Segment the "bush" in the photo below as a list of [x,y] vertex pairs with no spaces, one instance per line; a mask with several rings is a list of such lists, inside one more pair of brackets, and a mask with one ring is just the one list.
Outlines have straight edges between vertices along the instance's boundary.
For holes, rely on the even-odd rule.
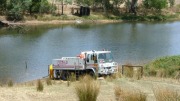
[[179,72],[180,70],[180,56],[170,56],[168,57],[163,57],[155,60],[145,66],[145,69],[146,75],[153,76],[168,77],[175,77],[178,70]]
[[8,21],[20,21],[24,19],[23,16],[24,15],[19,12],[11,12],[11,11],[7,13],[6,18]]
[[55,7],[50,5],[48,1],[49,0],[32,0],[32,4],[30,6],[30,13],[50,13],[48,12],[52,11],[56,9]]
[[37,83],[37,91],[43,91],[44,87],[42,82],[40,81],[42,80],[38,80]]
[[87,75],[85,76],[80,79],[80,83],[75,86],[76,93],[77,97],[78,95],[79,101],[96,101],[97,97],[99,93],[100,85],[97,81],[91,78],[91,77]]
[[116,88],[115,86],[114,92],[116,99],[116,101],[146,101],[147,95],[146,95],[143,93],[139,91],[135,91],[131,92],[133,91],[127,91],[129,90],[126,91],[122,90],[122,88],[118,86]]
[[144,0],[143,3],[146,8],[154,8],[158,10],[160,10],[166,7],[167,7],[168,2],[166,1],[168,0]]
[[18,21],[23,20],[23,16],[25,13],[25,12],[29,11],[29,7],[31,3],[31,0],[5,0],[7,1],[6,5],[8,6],[4,9],[7,9],[5,10],[9,12],[6,12],[6,16],[7,20],[8,20],[15,21],[13,20]]

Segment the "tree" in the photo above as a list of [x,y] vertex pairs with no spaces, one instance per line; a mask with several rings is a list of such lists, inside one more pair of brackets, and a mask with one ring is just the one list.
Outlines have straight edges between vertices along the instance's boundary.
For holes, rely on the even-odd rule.
[[[93,4],[95,0],[76,0],[79,5],[84,6],[89,6],[93,5]],[[97,0],[97,1],[98,1],[99,0]]]
[[49,13],[51,11],[51,7],[53,8],[53,4],[52,6],[49,4],[48,0],[32,0],[31,3],[30,8],[29,6],[29,10],[30,14],[37,13],[42,13],[40,14],[45,13]]
[[143,3],[146,8],[153,8],[159,11],[161,11],[161,9],[166,8],[168,3],[167,0],[144,0]]
[[51,11],[51,7],[52,7],[47,0],[43,0],[42,2],[41,0],[39,11],[41,13],[49,13]]
[[132,0],[131,3],[130,12],[134,13],[136,16],[136,12],[137,2],[139,0]]
[[62,10],[62,14],[63,16],[64,6],[64,0],[61,0]]
[[169,0],[170,6],[171,7],[173,7],[175,3],[175,0]]
[[6,3],[6,0],[0,0],[0,14],[3,14],[6,10],[6,5],[7,7]]
[[113,0],[113,6],[114,4],[117,9],[119,6],[125,2],[125,0]]
[[27,11],[30,4],[30,0],[9,0],[7,7],[8,12],[7,13],[7,20],[16,20],[16,21],[24,19],[23,18],[24,11],[25,13]]
[[31,3],[30,8],[29,6],[29,10],[30,14],[35,13],[39,13],[41,2],[41,0],[32,0]]

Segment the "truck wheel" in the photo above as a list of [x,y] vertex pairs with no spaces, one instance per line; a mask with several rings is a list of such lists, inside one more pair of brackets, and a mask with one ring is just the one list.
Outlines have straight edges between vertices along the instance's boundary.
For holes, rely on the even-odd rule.
[[58,70],[55,71],[56,79],[60,79],[60,71]]
[[96,75],[95,74],[93,71],[90,71],[89,74],[91,77],[96,79]]
[[64,80],[68,80],[69,76],[70,76],[68,71],[62,71],[61,79]]

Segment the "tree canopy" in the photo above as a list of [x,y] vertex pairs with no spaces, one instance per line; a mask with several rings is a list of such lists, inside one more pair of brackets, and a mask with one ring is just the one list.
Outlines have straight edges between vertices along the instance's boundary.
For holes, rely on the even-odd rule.
[[143,3],[146,8],[154,8],[158,10],[160,10],[166,7],[167,7],[168,2],[166,1],[168,0],[144,0]]
[[[8,20],[22,20],[24,15],[27,14],[31,15],[38,14],[50,13],[55,12],[57,4],[55,7],[55,5],[58,1],[62,6],[62,8],[59,7],[59,3],[58,5],[58,9],[61,9],[63,15],[63,3],[72,3],[72,0],[51,0],[52,4],[50,4],[49,0],[0,0],[0,14],[2,15],[6,15]],[[137,4],[138,0],[75,0],[78,5],[79,3],[79,6],[87,6],[91,7],[95,12],[99,7],[104,13],[104,14],[108,16],[109,13],[113,14],[117,16],[118,16],[123,13],[120,12],[122,8],[119,7],[123,4],[126,11],[126,14],[131,13],[129,14],[133,14],[136,16],[138,12],[138,6]],[[153,9],[157,10],[157,12],[161,11],[161,9],[166,8],[168,4],[169,1],[171,7],[172,6],[174,5],[174,0],[143,0],[143,3],[142,3],[146,9]]]

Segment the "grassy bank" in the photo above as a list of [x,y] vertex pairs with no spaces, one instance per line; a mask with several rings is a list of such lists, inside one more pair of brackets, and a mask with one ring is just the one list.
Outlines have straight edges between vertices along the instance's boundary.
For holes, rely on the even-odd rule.
[[[86,76],[79,81],[73,81],[68,87],[68,83],[67,81],[55,80],[43,79],[24,83],[20,84],[15,84],[11,87],[7,85],[0,86],[0,101],[25,101],[23,100],[32,101],[47,101],[52,100],[52,101],[56,100],[65,101],[156,101],[164,101],[168,98],[168,101],[179,101],[180,97],[179,93],[180,89],[180,86],[175,83],[171,82],[172,83],[168,83],[164,81],[159,81],[159,82],[147,79],[147,80],[142,79],[140,80],[133,80],[129,78],[119,77],[115,78],[111,78],[114,80],[108,80],[101,78],[99,78],[95,80]],[[165,89],[161,88],[163,87],[167,88]]]
[[166,77],[179,78],[180,74],[180,55],[176,56],[169,56],[160,58],[155,60],[151,62],[145,66],[145,72],[146,72],[145,74],[149,76],[155,76],[162,77]]
[[60,15],[44,14],[37,14],[33,16],[27,15],[23,17],[25,18],[21,21],[16,22],[10,21],[6,21],[5,17],[4,16],[0,16],[0,20],[1,20],[6,23],[13,24],[30,25],[34,25],[34,24],[38,25],[45,24],[72,24],[76,23],[76,20],[81,20],[83,24],[84,23],[94,23],[98,24],[109,23],[118,23],[124,21],[145,21],[149,22],[158,21],[180,21],[180,13],[178,12],[175,13],[173,12],[170,13],[168,10],[168,13],[162,14],[148,14],[146,15],[142,14],[132,15],[134,14],[123,13],[119,15],[110,14],[106,15],[105,16],[103,12],[93,12],[89,15],[91,16],[83,16],[81,17],[69,14]]

